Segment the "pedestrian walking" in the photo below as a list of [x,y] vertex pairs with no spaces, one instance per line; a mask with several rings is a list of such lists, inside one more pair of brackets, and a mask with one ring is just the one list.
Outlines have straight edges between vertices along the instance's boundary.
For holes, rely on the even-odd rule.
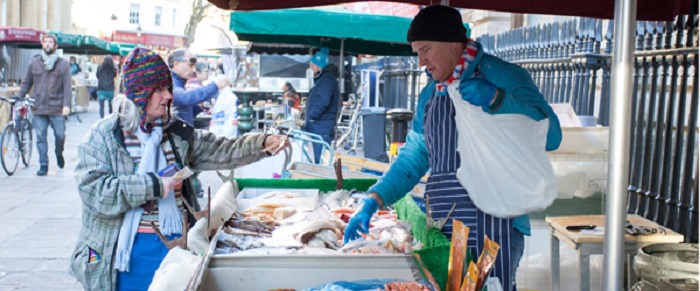
[[100,118],[103,118],[104,116],[105,103],[107,103],[108,109],[108,113],[111,114],[112,112],[112,101],[114,97],[115,87],[114,81],[117,75],[117,69],[114,62],[113,57],[108,55],[104,59],[102,63],[98,68],[96,74],[98,81],[97,93],[99,102]]
[[23,97],[33,88],[31,95],[35,100],[32,110],[33,117],[32,122],[37,139],[37,149],[39,156],[40,169],[36,173],[39,177],[47,174],[49,165],[47,135],[49,124],[53,130],[55,139],[55,154],[58,167],[62,169],[65,164],[63,154],[65,139],[65,117],[70,114],[72,102],[71,75],[69,63],[55,54],[58,47],[57,38],[54,34],[45,34],[42,39],[42,53],[31,60],[25,77],[22,81],[18,95]]

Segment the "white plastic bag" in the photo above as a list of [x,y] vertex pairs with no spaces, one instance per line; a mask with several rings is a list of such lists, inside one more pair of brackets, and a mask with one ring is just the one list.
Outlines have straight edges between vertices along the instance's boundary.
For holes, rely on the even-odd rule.
[[152,282],[148,289],[150,291],[154,291],[183,290],[194,275],[198,266],[203,258],[179,247],[175,247],[169,251],[156,271]]
[[232,91],[231,87],[225,87],[219,91],[219,95],[214,106],[213,105],[209,131],[218,136],[231,137],[236,137],[238,132],[237,125],[238,122],[237,117],[237,96]]
[[481,108],[464,101],[458,91],[459,82],[455,82],[447,88],[455,107],[455,118],[458,134],[457,147],[461,160],[461,165],[457,172],[457,178],[469,193],[472,200],[479,209],[494,216],[505,218],[515,217],[532,212],[541,211],[552,204],[557,195],[556,180],[553,170],[545,151],[547,131],[549,123],[548,119],[537,121],[520,114],[498,114],[492,115],[485,112]]

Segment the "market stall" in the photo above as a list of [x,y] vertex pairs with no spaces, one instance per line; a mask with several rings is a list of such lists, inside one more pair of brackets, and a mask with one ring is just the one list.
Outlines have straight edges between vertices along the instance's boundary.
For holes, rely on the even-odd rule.
[[[38,30],[21,27],[0,27],[0,46],[2,46],[2,61],[0,66],[2,87],[0,87],[0,96],[7,97],[13,97],[19,90],[19,79],[23,77],[26,72],[27,62],[21,61],[32,57],[29,55],[22,57],[22,48],[41,49],[41,35],[45,32]],[[10,105],[6,102],[0,102],[0,128],[4,128],[10,117]]]
[[[98,38],[93,36],[84,35],[82,36],[75,36],[78,38],[77,45],[64,47],[63,48],[64,53],[87,55],[120,55],[120,46]],[[75,102],[78,110],[81,111],[87,110],[89,104],[91,88],[97,87],[97,79],[95,74],[90,74],[91,69],[84,68],[84,74],[79,74],[73,77],[73,84],[75,91]]]
[[[609,162],[609,173],[610,193],[607,197],[606,222],[608,233],[605,237],[604,248],[605,253],[603,286],[604,290],[619,290],[622,286],[626,205],[625,200],[629,177],[629,163],[628,154],[630,143],[631,104],[633,88],[633,76],[634,56],[635,20],[658,20],[669,21],[677,15],[685,14],[697,9],[697,2],[682,0],[663,2],[647,0],[604,0],[588,2],[541,0],[533,2],[511,1],[462,1],[443,1],[439,3],[456,7],[523,13],[550,14],[608,18],[614,18],[614,23],[616,40],[614,44],[612,68],[612,92],[614,97],[611,101],[611,132]],[[331,0],[305,1],[238,1],[208,0],[222,9],[241,10],[272,9],[332,4],[340,2]],[[413,0],[400,2],[431,5],[433,1]]]
[[22,27],[0,27],[0,45],[2,45],[2,69],[3,74],[2,79],[2,83],[10,86],[19,85],[19,81],[24,77],[29,61],[37,52],[30,49],[41,50],[41,36],[46,32],[39,30]]
[[[184,265],[177,267],[167,263],[167,256],[157,273],[151,286],[157,291],[176,276],[188,284],[186,290],[313,290],[348,284],[373,284],[392,291],[391,286],[411,286],[412,290],[437,290],[438,284],[443,291],[450,275],[447,268],[452,246],[463,246],[461,254],[465,256],[466,244],[453,244],[439,231],[440,221],[434,222],[422,212],[409,194],[390,208],[377,213],[370,224],[369,234],[362,239],[342,244],[342,234],[347,222],[370,186],[375,183],[376,179],[351,178],[343,180],[331,179],[234,179],[222,185],[211,202],[211,206],[188,233],[186,259],[180,258],[180,262],[192,260],[198,264],[196,268]],[[173,249],[168,256],[176,256],[181,250]],[[455,260],[470,262],[468,254],[463,260]],[[458,277],[461,283],[462,275],[461,270]]]

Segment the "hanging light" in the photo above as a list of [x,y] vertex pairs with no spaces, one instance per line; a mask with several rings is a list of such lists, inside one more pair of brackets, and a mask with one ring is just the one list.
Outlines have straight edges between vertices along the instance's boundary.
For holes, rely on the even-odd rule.
[[142,33],[142,29],[140,25],[140,22],[136,30],[137,40],[137,46],[140,45],[140,41]]

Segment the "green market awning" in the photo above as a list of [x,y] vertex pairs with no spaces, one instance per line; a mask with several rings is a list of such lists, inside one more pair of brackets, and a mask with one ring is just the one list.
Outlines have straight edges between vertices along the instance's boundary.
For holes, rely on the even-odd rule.
[[[137,47],[137,46],[137,44],[120,42],[113,42],[111,43],[113,46],[117,46],[119,53],[117,53],[121,56],[127,56],[133,49]],[[142,44],[138,46],[141,47],[146,47]]]
[[56,36],[58,40],[58,47],[65,50],[72,48],[76,48],[80,46],[82,42],[82,36],[78,35],[65,33],[54,31],[49,31],[48,33],[56,35]]
[[81,48],[90,48],[94,53],[92,54],[110,54],[114,55],[119,54],[119,47],[116,45],[114,45],[109,42],[93,36],[84,36],[83,40],[85,41],[81,44]]
[[337,51],[341,51],[341,40],[344,40],[344,52],[350,54],[367,54],[392,56],[413,55],[411,48],[406,39],[406,35],[411,19],[401,17],[365,14],[361,14],[339,10],[301,9],[283,9],[281,10],[271,10],[244,12],[236,11],[232,12],[230,18],[230,29],[237,35],[239,40],[248,41],[255,43],[271,43],[305,45],[315,47],[325,47]]
[[70,48],[64,49],[64,52],[79,54],[98,55],[117,55],[120,53],[118,45],[109,42],[93,36],[83,35],[85,36],[81,36],[80,46],[74,48]]

